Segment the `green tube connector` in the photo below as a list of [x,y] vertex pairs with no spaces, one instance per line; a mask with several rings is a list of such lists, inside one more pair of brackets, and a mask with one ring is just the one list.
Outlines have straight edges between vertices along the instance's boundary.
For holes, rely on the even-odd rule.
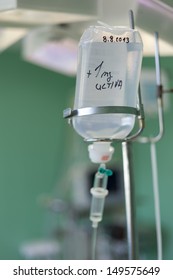
[[90,213],[90,219],[92,222],[92,227],[97,228],[98,224],[102,219],[104,207],[105,198],[108,194],[107,185],[108,176],[110,176],[114,173],[109,169],[106,169],[105,164],[101,164],[101,165],[98,169],[97,173],[95,175],[94,186],[90,191],[92,195],[92,199]]
[[103,168],[104,167],[100,167],[98,170],[98,172],[102,174],[106,174],[107,176],[111,176],[113,174],[112,170]]

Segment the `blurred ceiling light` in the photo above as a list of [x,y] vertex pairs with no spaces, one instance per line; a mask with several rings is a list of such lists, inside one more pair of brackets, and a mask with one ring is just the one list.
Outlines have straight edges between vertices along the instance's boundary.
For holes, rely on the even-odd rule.
[[90,20],[93,18],[90,16],[77,14],[71,13],[73,14],[60,12],[38,11],[30,10],[16,9],[18,10],[14,10],[6,11],[0,14],[0,23],[7,26],[11,26],[11,25],[15,26],[19,26],[30,27],[38,25],[53,24],[65,23],[81,21],[82,20]]
[[27,30],[23,28],[0,28],[0,51],[4,51],[5,49],[9,47],[15,43],[19,40],[26,34]]
[[16,0],[0,0],[0,11],[11,9],[15,8],[16,6]]
[[[86,1],[72,0],[63,0],[65,1],[59,0],[20,0],[0,0],[0,11],[1,9],[1,5],[4,10],[6,6],[7,11],[1,12],[0,15],[0,20],[1,26],[4,25],[8,26],[13,24],[13,27],[17,25],[29,26],[51,24],[55,24],[73,22],[92,19],[97,15],[97,1],[90,0]],[[4,3],[7,1],[8,5]]]
[[75,38],[75,36],[72,36],[68,30],[67,31],[57,27],[58,26],[44,26],[46,27],[41,27],[33,30],[26,35],[22,42],[22,53],[23,59],[27,61],[51,70],[72,76],[76,74],[77,64],[77,52],[78,42]]
[[68,38],[57,41],[47,42],[43,45],[41,46],[33,52],[28,52],[27,54],[26,50],[23,50],[23,56],[24,60],[54,71],[62,73],[67,75],[72,76],[76,75],[77,63],[77,42],[71,39],[71,38]]
[[[0,46],[0,50],[4,50],[12,44],[14,43],[25,35],[28,29],[47,25],[65,24],[69,23],[82,21],[87,22],[92,20],[96,17],[97,11],[97,1],[89,0],[87,2],[83,1],[75,0],[38,0],[0,0],[0,24],[1,28]],[[47,64],[47,46],[42,49],[42,58],[46,51],[46,58]],[[80,29],[80,26],[77,28]]]

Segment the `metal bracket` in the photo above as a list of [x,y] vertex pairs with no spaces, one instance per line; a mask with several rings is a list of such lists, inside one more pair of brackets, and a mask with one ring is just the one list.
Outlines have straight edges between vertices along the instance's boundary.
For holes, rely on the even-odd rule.
[[140,115],[140,111],[137,108],[125,106],[99,106],[97,107],[88,107],[71,110],[73,109],[69,108],[68,108],[63,111],[63,117],[66,118],[71,118],[77,116],[83,116],[99,114],[132,114],[138,116]]
[[94,142],[99,141],[118,141],[116,142],[129,141],[134,140],[142,131],[144,127],[144,114],[143,105],[140,98],[139,99],[139,109],[135,108],[136,107],[120,106],[108,106],[88,107],[71,110],[73,109],[69,108],[68,108],[63,111],[63,118],[68,119],[70,124],[71,124],[71,122],[72,118],[77,116],[80,117],[89,115],[104,114],[129,114],[137,116],[139,124],[139,128],[137,132],[136,133],[129,136],[125,139],[101,139],[97,138],[91,139],[85,139],[85,141],[90,142],[90,141]]

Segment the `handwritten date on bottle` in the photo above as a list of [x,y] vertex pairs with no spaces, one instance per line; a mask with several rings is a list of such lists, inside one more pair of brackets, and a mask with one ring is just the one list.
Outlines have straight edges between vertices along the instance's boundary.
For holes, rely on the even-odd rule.
[[129,43],[129,37],[119,37],[115,36],[117,37],[110,35],[112,36],[103,36],[103,42],[107,43],[108,42],[114,43],[112,42],[119,43],[124,43],[122,42],[127,43]]

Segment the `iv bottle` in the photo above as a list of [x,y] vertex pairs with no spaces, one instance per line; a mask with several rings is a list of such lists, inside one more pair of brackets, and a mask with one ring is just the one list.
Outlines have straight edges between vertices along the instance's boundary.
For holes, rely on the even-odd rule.
[[[136,108],[139,79],[141,67],[143,45],[140,35],[138,31],[127,27],[91,26],[83,34],[79,43],[78,62],[77,76],[74,109],[89,107],[108,106],[128,106]],[[82,116],[77,116],[73,117],[73,126],[77,133],[86,139],[123,139],[130,133],[134,126],[135,120],[135,116],[127,113],[113,113],[109,114],[101,114]]]

